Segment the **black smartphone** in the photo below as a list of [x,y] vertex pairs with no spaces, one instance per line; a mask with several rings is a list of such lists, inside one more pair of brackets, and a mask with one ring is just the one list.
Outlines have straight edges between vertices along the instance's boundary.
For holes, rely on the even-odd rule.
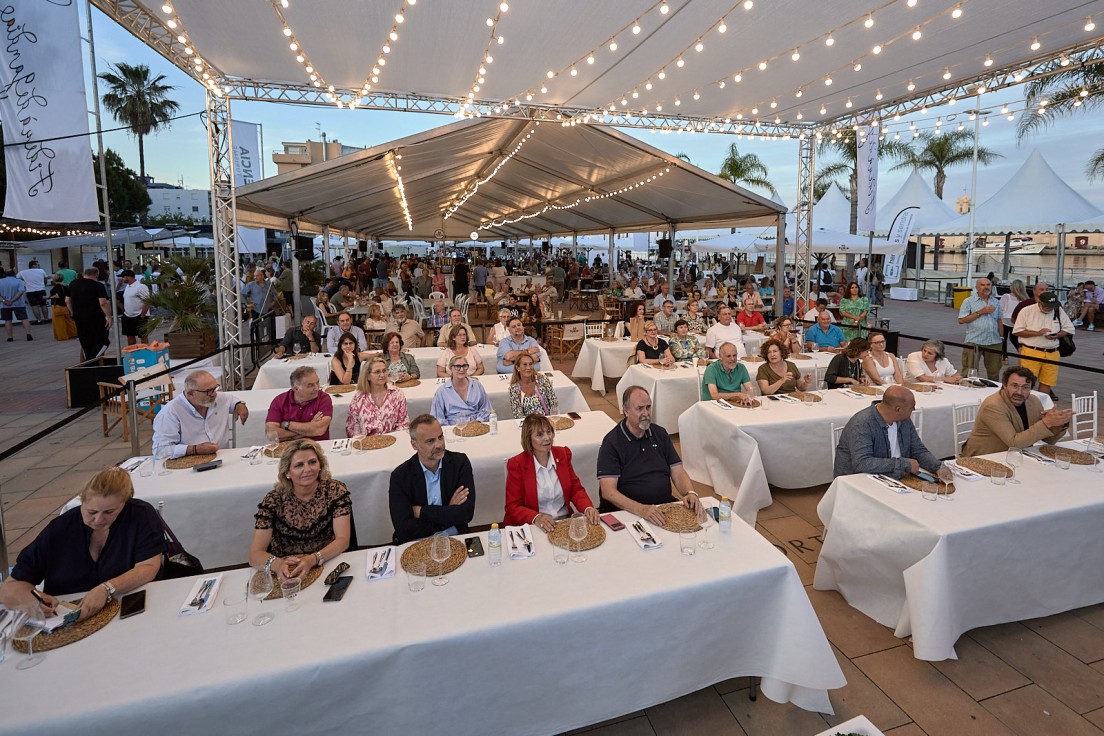
[[146,590],[140,590],[125,595],[121,600],[120,615],[120,619],[125,619],[145,611]]
[[478,536],[474,536],[465,539],[465,543],[468,557],[472,558],[485,555],[485,552],[481,540]]
[[219,459],[196,465],[193,469],[197,472],[201,472],[217,468],[222,465],[222,460]]
[[575,420],[579,420],[581,419],[581,415],[577,412],[572,411],[568,413],[568,415],[571,419]]
[[620,522],[613,514],[605,514],[600,517],[601,521],[607,525],[612,531],[619,531],[625,528],[622,522]]
[[334,602],[342,600],[353,579],[353,576],[343,576],[338,578],[337,582],[330,586],[323,598],[323,602]]

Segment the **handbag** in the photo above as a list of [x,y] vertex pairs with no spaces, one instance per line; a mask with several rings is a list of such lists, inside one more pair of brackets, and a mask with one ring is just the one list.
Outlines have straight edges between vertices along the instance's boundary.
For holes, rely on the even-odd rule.
[[[1076,346],[1072,335],[1067,334],[1058,338],[1059,342],[1058,349],[1060,357],[1067,357],[1073,354],[1076,350]],[[1060,320],[1056,319],[1056,325],[1058,330],[1061,330],[1061,324]]]
[[161,523],[167,551],[163,554],[161,579],[173,579],[203,574],[204,569],[199,559],[186,551],[163,517],[164,502],[160,502],[158,509],[158,517]]

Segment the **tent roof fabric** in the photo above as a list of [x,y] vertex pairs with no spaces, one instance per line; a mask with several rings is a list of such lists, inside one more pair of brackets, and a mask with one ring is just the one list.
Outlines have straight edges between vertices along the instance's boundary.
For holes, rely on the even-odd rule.
[[[111,235],[113,246],[125,244],[149,242],[171,239],[175,236],[183,241],[188,238],[188,231],[172,231],[168,229],[156,229],[149,231],[141,227],[132,227],[112,230]],[[35,251],[44,251],[63,248],[91,246],[106,247],[105,235],[101,232],[84,235],[76,235],[51,238],[28,242],[22,245],[30,250]]]
[[[689,227],[773,224],[783,207],[613,129],[593,126],[570,126],[509,119],[465,120],[244,186],[237,190],[238,224],[287,229],[289,217],[298,219],[300,230],[318,233],[323,225],[381,239],[467,240],[476,229],[483,238],[498,239],[559,234],[662,229],[672,224]],[[447,218],[450,203],[458,203],[465,194],[470,196]]]
[[914,170],[898,191],[878,210],[876,218],[876,231],[885,232],[891,227],[894,219],[901,210],[914,206],[919,208],[913,223],[913,232],[919,233],[926,232],[926,229],[942,225],[956,217],[955,211],[936,196],[918,171]]
[[823,228],[845,233],[850,231],[851,205],[850,201],[837,184],[834,182],[814,206],[813,213],[813,220],[814,228]]

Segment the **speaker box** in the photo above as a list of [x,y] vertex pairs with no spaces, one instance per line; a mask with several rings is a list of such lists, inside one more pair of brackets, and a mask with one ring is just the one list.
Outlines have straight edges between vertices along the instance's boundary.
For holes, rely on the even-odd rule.
[[670,258],[673,248],[672,244],[672,240],[668,238],[661,238],[656,241],[658,252],[658,257],[662,259]]
[[312,236],[307,236],[297,235],[295,238],[295,258],[301,261],[309,261],[314,259],[314,248]]
[[551,253],[551,247],[549,241],[543,241],[541,246],[542,252],[546,254]]
[[358,240],[357,245],[358,249],[361,254],[366,254],[368,250],[368,241],[364,240]]

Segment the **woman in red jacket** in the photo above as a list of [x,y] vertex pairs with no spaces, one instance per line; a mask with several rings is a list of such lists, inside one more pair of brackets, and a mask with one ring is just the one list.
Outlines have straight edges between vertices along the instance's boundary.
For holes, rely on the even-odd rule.
[[555,431],[547,417],[540,414],[530,414],[523,423],[521,433],[523,452],[507,461],[507,478],[505,492],[505,523],[509,525],[533,524],[546,532],[552,532],[556,520],[570,515],[573,511],[585,513],[588,523],[599,524],[599,514],[571,465],[571,452],[567,447],[553,447]]

